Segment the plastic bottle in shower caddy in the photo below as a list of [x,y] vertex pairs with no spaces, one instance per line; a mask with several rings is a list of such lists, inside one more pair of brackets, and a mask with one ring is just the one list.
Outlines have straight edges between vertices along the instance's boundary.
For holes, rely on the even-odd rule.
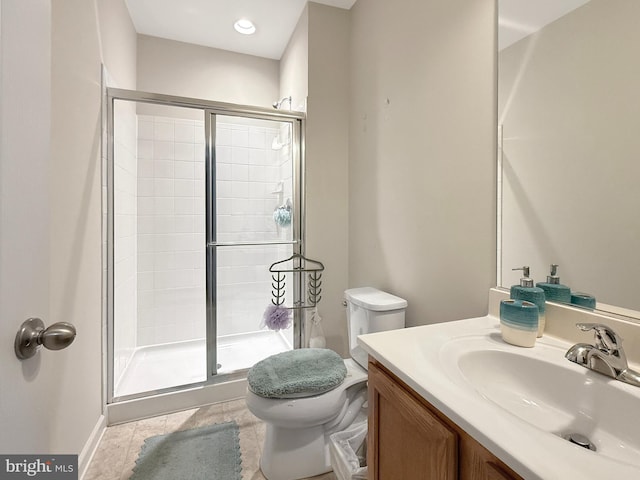
[[547,276],[547,282],[536,283],[536,286],[541,288],[545,291],[546,300],[549,301],[564,303],[571,303],[571,291],[569,287],[560,283],[560,278],[557,274],[558,264],[551,264],[550,269],[550,275]]
[[537,337],[542,337],[546,323],[545,306],[545,301],[546,299],[544,289],[534,286],[534,281],[529,277],[530,273],[530,267],[524,265],[524,267],[512,269],[515,270],[523,270],[523,275],[519,285],[513,285],[510,290],[510,298],[514,300],[519,300],[531,302],[538,307],[538,326]]

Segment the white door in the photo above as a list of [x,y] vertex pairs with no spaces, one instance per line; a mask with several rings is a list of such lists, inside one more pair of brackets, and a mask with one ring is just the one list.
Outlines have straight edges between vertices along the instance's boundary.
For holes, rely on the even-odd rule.
[[49,325],[48,167],[50,152],[50,6],[48,1],[29,1],[29,8],[24,8],[23,0],[1,0],[0,9],[0,346],[0,452],[4,454],[17,453],[48,453],[51,407],[47,394],[56,379],[49,365],[41,364],[42,354],[21,362],[14,354],[13,342],[20,323],[30,317],[39,316]]

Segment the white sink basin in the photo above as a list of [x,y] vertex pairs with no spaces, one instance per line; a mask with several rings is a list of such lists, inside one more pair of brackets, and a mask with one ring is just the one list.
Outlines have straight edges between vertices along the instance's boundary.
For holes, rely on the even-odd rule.
[[516,348],[503,343],[498,333],[487,336],[465,337],[447,342],[442,348],[441,357],[447,372],[455,382],[465,383],[478,394],[540,430],[562,437],[577,433],[589,439],[596,449],[593,455],[604,455],[618,461],[640,466],[640,417],[637,413],[640,403],[640,397],[628,391],[639,387],[630,387],[607,377],[574,364],[564,358],[565,349],[538,341],[534,349]]

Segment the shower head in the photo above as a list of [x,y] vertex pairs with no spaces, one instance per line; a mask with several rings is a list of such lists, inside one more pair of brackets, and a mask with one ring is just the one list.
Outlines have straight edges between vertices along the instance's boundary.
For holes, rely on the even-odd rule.
[[282,105],[285,101],[288,101],[289,103],[289,109],[293,108],[292,107],[292,97],[290,96],[282,98],[280,101],[277,101],[272,104],[273,108],[277,109],[281,109]]

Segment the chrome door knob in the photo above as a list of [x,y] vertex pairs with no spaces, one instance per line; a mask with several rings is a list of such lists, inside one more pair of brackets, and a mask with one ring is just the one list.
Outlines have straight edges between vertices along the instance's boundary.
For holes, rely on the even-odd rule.
[[43,321],[38,318],[31,318],[23,322],[15,338],[14,347],[16,355],[19,359],[28,359],[35,355],[41,345],[50,350],[59,350],[67,347],[73,342],[76,336],[76,329],[72,324],[65,322],[60,322],[53,324],[45,329]]

